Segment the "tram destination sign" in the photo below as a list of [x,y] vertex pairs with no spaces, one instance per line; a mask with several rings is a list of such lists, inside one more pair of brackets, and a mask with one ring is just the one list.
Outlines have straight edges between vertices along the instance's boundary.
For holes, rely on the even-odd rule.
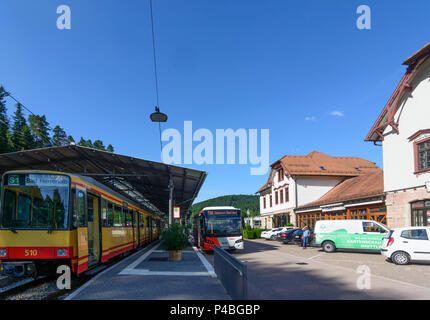
[[68,177],[63,175],[43,174],[16,174],[8,176],[7,184],[10,186],[28,186],[49,187],[68,187],[70,181]]

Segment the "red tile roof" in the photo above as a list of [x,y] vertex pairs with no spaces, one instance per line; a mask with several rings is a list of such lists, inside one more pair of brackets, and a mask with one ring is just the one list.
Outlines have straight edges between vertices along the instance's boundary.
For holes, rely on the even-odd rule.
[[[380,170],[373,162],[357,157],[335,157],[316,151],[314,151],[304,156],[286,155],[275,162],[271,165],[272,169],[280,166],[284,167],[287,174],[298,176],[328,176],[351,177],[358,176],[370,171]],[[270,179],[271,173],[266,183],[256,192],[258,193],[270,187],[271,183]]]
[[379,167],[377,170],[373,170],[362,175],[344,180],[316,201],[309,203],[296,209],[301,209],[320,206],[321,205],[332,204],[346,201],[355,200],[384,195],[383,172]]
[[335,157],[316,151],[314,151],[304,156],[296,156],[286,155],[279,160],[290,175],[307,175],[330,176],[356,176],[368,171],[378,169],[378,168],[373,162],[357,157]]

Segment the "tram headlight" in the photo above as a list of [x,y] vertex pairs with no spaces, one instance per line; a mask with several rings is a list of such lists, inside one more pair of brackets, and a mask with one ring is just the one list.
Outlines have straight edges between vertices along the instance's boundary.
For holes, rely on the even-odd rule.
[[57,256],[60,257],[67,257],[69,255],[68,250],[69,249],[57,249]]
[[0,257],[6,257],[7,255],[7,249],[0,249]]

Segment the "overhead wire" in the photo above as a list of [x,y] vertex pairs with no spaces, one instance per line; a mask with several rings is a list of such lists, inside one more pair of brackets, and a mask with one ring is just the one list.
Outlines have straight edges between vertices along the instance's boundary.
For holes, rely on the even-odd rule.
[[[154,24],[153,11],[152,0],[150,0],[150,14],[151,18],[152,38],[153,55],[154,71],[155,82],[156,100],[157,104],[156,106],[156,110],[158,110],[159,106],[159,99],[158,80],[157,63],[156,56],[155,37]],[[161,123],[159,121],[159,126],[160,146],[160,150],[162,153],[162,144]]]

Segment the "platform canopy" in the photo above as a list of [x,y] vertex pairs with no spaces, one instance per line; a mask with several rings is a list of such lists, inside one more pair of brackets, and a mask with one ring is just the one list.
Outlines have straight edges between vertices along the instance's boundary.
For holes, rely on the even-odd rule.
[[169,184],[174,187],[173,196],[173,206],[181,206],[181,213],[185,214],[191,206],[207,176],[206,172],[122,155],[85,147],[71,145],[67,146],[52,147],[2,154],[0,154],[0,174],[12,170],[22,170],[29,169],[58,171],[77,174],[91,177],[104,184],[123,195],[140,204],[155,214],[167,216],[169,205]]

